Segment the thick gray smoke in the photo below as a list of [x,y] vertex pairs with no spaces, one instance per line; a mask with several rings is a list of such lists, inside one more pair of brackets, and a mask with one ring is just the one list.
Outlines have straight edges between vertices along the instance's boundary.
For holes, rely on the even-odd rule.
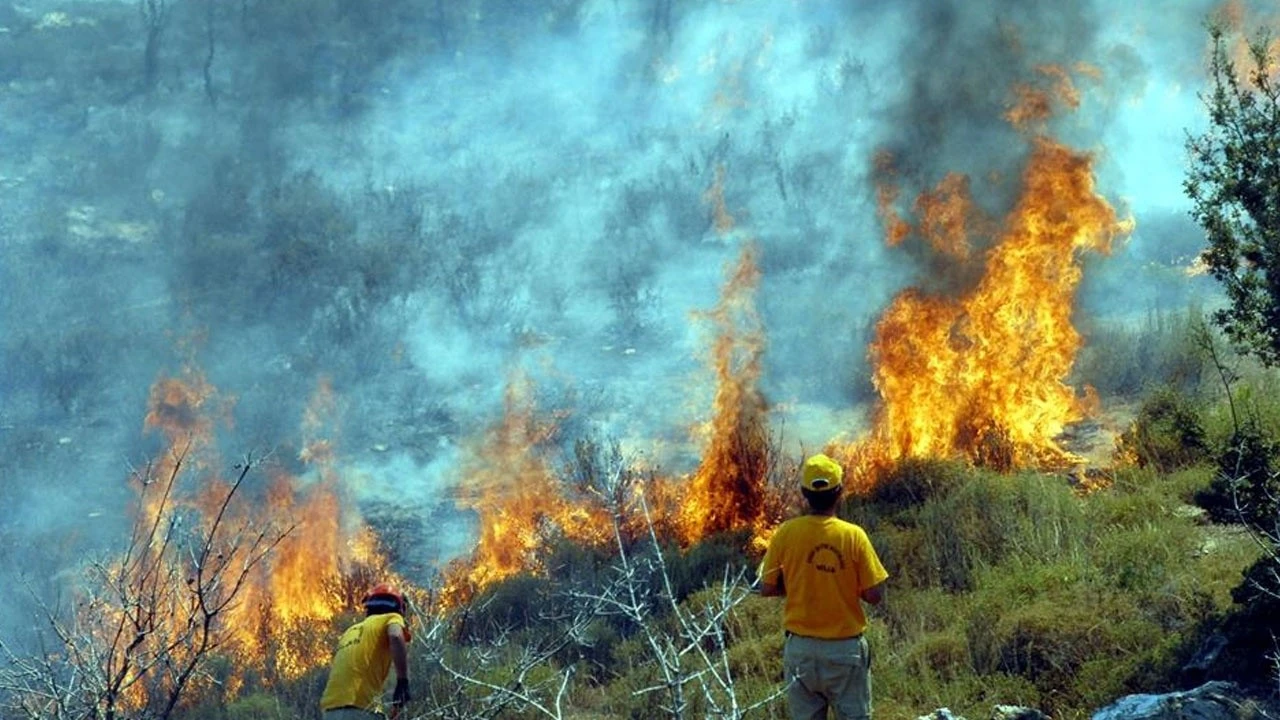
[[970,174],[977,199],[997,218],[1010,196],[1027,144],[1002,118],[1014,83],[1034,81],[1039,64],[1096,66],[1098,77],[1076,74],[1082,105],[1050,126],[1067,144],[1097,153],[1100,191],[1137,220],[1138,233],[1111,258],[1092,260],[1082,307],[1093,313],[1142,313],[1156,303],[1179,310],[1195,290],[1180,272],[1198,242],[1180,193],[1183,130],[1197,125],[1205,3],[893,2],[680,2],[637,0],[312,3],[258,0],[232,4],[172,1],[151,77],[144,73],[144,29],[135,4],[46,2],[0,5],[0,504],[0,539],[10,548],[0,572],[44,586],[70,550],[100,547],[120,526],[127,470],[160,447],[142,423],[151,383],[195,366],[232,406],[219,431],[228,464],[248,450],[270,450],[298,472],[304,409],[319,384],[329,381],[338,400],[328,425],[354,503],[393,502],[436,531],[414,558],[422,568],[464,549],[472,526],[449,501],[458,459],[469,441],[501,416],[503,390],[517,373],[532,377],[542,412],[561,418],[562,438],[613,436],[671,472],[686,471],[697,456],[688,430],[709,415],[712,386],[704,357],[711,331],[694,313],[714,306],[729,267],[749,242],[758,245],[763,276],[757,298],[769,344],[763,383],[792,449],[855,431],[858,406],[868,400],[865,342],[878,313],[901,287],[930,281],[912,253],[886,247],[876,213],[872,158],[881,149],[897,157],[907,198],[953,171]]

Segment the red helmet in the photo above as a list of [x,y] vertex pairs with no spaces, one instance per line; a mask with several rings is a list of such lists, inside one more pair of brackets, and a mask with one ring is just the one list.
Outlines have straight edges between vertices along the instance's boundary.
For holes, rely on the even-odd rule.
[[390,611],[404,614],[406,606],[405,598],[399,591],[389,584],[379,584],[368,591],[361,602],[366,610]]

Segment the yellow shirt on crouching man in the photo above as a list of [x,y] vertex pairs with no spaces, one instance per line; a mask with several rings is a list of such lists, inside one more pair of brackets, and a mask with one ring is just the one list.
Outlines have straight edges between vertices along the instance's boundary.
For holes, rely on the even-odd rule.
[[407,642],[409,632],[404,617],[398,613],[386,613],[369,616],[348,628],[341,636],[331,665],[329,677],[321,702],[321,707],[326,710],[348,707],[374,712],[378,707],[383,685],[389,674],[392,658],[387,635],[387,625],[398,624],[403,628]]

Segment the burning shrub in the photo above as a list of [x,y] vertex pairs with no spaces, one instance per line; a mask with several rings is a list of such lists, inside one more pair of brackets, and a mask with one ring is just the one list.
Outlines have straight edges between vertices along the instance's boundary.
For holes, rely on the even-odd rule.
[[4,647],[11,665],[0,671],[0,689],[8,709],[24,716],[46,718],[97,717],[172,718],[194,698],[214,691],[209,680],[219,654],[236,644],[231,618],[243,600],[252,576],[293,529],[272,522],[260,523],[243,514],[242,485],[256,462],[243,462],[237,479],[207,489],[212,503],[207,512],[184,507],[175,499],[189,459],[188,444],[135,474],[139,508],[123,549],[116,558],[88,562],[78,587],[75,613],[69,617],[51,607],[44,607],[45,623],[51,628],[54,651],[45,658],[23,658]]

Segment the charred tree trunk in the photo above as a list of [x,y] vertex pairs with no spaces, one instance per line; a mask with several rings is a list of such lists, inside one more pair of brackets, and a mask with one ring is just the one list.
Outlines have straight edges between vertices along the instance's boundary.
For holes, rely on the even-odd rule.
[[169,19],[169,8],[166,0],[140,0],[140,10],[142,17],[146,36],[143,61],[143,83],[144,91],[149,93],[154,89],[158,79],[160,43]]
[[216,18],[215,11],[215,0],[206,0],[206,30],[207,50],[202,69],[205,93],[210,105],[216,109],[217,103],[217,95],[212,76],[212,68],[215,57],[216,44],[215,23]]

